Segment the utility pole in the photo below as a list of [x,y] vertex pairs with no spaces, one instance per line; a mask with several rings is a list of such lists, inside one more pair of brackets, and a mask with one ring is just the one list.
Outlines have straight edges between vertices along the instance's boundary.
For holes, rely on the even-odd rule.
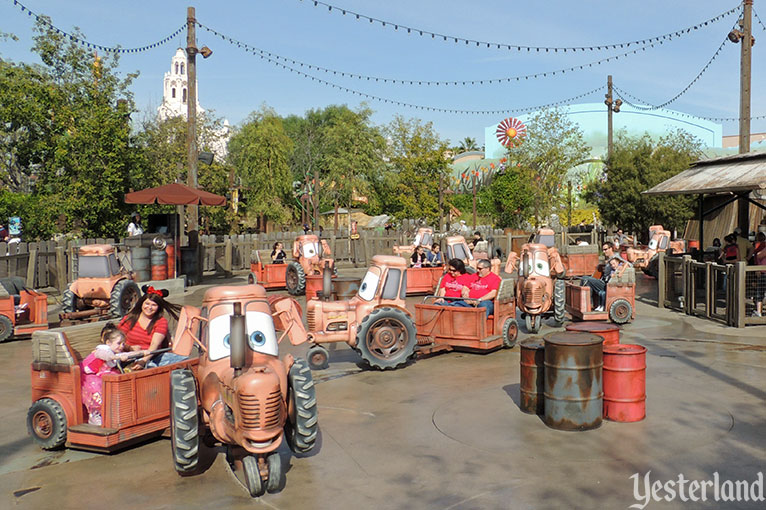
[[[753,0],[744,0],[743,7],[743,15],[740,21],[740,26],[742,30],[740,38],[741,50],[740,102],[740,110],[739,115],[740,119],[739,132],[739,154],[750,152],[751,94],[751,59],[753,38],[752,37],[752,12]],[[731,40],[732,35],[728,36]]]
[[607,84],[607,94],[605,95],[606,99],[604,102],[607,106],[608,112],[608,124],[607,129],[608,133],[607,150],[607,156],[609,160],[612,157],[613,151],[613,112],[618,113],[623,100],[619,99],[613,102],[613,96],[612,75],[608,75]]
[[[198,159],[196,139],[196,55],[198,51],[196,44],[196,23],[194,7],[187,7],[187,80],[187,138],[186,143],[188,168],[187,185],[193,188],[197,188],[197,179]],[[198,231],[198,205],[188,205],[187,209],[188,217],[188,232]]]

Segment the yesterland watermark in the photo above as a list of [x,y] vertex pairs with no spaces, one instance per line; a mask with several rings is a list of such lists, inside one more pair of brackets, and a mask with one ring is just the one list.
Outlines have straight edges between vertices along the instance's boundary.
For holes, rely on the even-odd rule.
[[704,480],[688,479],[680,472],[677,478],[664,481],[658,480],[652,481],[650,477],[651,471],[647,471],[642,480],[638,472],[628,477],[633,480],[633,497],[639,503],[631,504],[629,508],[640,510],[646,509],[650,502],[673,501],[677,499],[684,502],[712,501],[719,502],[765,502],[763,472],[758,472],[753,480],[721,480],[718,472],[713,472],[712,479]]

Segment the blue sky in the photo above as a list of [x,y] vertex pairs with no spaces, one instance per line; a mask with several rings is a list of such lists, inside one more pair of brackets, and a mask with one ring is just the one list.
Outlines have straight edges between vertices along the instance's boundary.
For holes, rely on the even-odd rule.
[[[332,84],[396,102],[448,110],[509,110],[495,113],[471,114],[427,110],[373,100],[322,83],[277,66],[198,28],[198,46],[208,45],[214,52],[211,58],[197,61],[200,105],[236,125],[264,103],[282,115],[296,114],[333,104],[346,104],[354,109],[364,100],[375,111],[373,122],[386,125],[396,114],[431,121],[441,137],[456,143],[468,135],[483,143],[484,127],[523,112],[524,108],[565,100],[606,84],[606,76],[612,73],[615,85],[647,104],[663,104],[687,87],[715,53],[739,16],[733,13],[720,21],[609,63],[587,67],[589,63],[630,51],[638,46],[597,51],[531,52],[466,45],[461,39],[528,46],[587,47],[643,40],[696,25],[738,6],[735,1],[695,0],[620,2],[595,0],[534,2],[425,0],[405,1],[328,0],[315,6],[311,0],[200,1],[194,4],[172,0],[117,2],[74,0],[21,0],[24,5],[36,13],[50,16],[55,26],[68,32],[77,25],[90,42],[106,46],[139,47],[163,39],[185,24],[187,6],[194,5],[198,22],[252,47],[307,64],[360,75],[401,80],[445,81],[484,80],[548,72],[547,77],[496,84],[414,86],[355,79],[290,65]],[[668,108],[702,117],[739,117],[739,45],[727,42],[704,74]],[[185,32],[165,44],[145,52],[122,55],[120,72],[141,72],[132,88],[139,109],[153,115],[162,100],[162,80],[177,47],[185,46]],[[0,0],[0,31],[16,34],[18,41],[0,41],[0,57],[17,61],[37,62],[30,52],[33,20],[10,0]],[[765,117],[751,122],[751,132],[766,132],[765,72],[766,28],[754,16],[753,29],[757,42],[753,50],[752,115]],[[461,38],[458,43],[393,29],[391,23]],[[328,4],[387,22],[386,26],[347,14],[328,9]],[[737,134],[737,121],[722,121],[724,134]],[[582,98],[579,102],[601,102],[604,90]],[[550,76],[551,71],[586,65],[584,70]],[[766,23],[766,7],[759,13],[757,1],[754,9]]]

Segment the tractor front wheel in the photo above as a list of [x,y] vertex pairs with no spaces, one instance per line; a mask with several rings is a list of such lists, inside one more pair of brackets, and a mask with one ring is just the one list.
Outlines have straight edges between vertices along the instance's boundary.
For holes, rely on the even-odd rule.
[[199,434],[199,423],[196,388],[193,372],[184,368],[171,371],[170,385],[171,387],[170,408],[171,450],[176,471],[183,476],[193,474],[198,466],[200,441]]
[[312,450],[316,442],[318,427],[318,423],[316,393],[311,372],[305,360],[296,358],[288,373],[288,399],[291,405],[287,408],[292,410],[285,424],[285,431],[288,443],[292,451],[296,453],[306,453]]
[[629,301],[625,299],[617,299],[609,306],[609,317],[614,323],[621,324],[627,323],[631,318],[633,313],[633,309]]
[[33,437],[34,441],[44,449],[49,450],[60,448],[65,443],[67,436],[67,420],[66,415],[61,405],[55,400],[48,398],[44,398],[35,402],[30,408],[27,415],[27,426],[29,434]]
[[14,332],[14,328],[13,323],[10,318],[4,315],[0,315],[0,342],[4,342],[10,338]]
[[401,310],[394,308],[385,307],[375,309],[362,320],[356,338],[356,348],[362,357],[371,367],[383,370],[388,369],[394,369],[404,365],[414,353],[417,343],[415,326],[410,316]]
[[281,459],[280,454],[276,451],[269,453],[267,458],[268,472],[268,480],[267,478],[266,488],[270,493],[279,490],[283,485],[283,473],[281,465]]
[[261,478],[257,457],[249,455],[242,459],[242,463],[247,489],[252,497],[258,497],[264,494],[266,487]]
[[503,326],[502,336],[503,342],[503,347],[509,349],[514,347],[516,343],[518,335],[518,326],[514,318],[507,318]]
[[528,332],[534,334],[540,330],[542,321],[539,315],[534,316],[527,314],[525,317],[525,325]]
[[110,315],[114,318],[120,318],[127,314],[133,307],[140,297],[140,291],[138,286],[134,281],[125,279],[117,282],[112,290],[109,309]]
[[566,316],[565,302],[566,296],[565,294],[566,290],[565,281],[557,279],[554,283],[553,301],[554,309],[554,320],[557,326],[561,326],[565,320]]
[[323,370],[328,368],[329,364],[329,353],[327,349],[319,345],[315,345],[308,350],[307,356],[309,367],[313,370]]
[[290,261],[286,268],[285,283],[288,293],[292,295],[301,295],[305,294],[306,282],[306,276],[303,267],[296,261]]

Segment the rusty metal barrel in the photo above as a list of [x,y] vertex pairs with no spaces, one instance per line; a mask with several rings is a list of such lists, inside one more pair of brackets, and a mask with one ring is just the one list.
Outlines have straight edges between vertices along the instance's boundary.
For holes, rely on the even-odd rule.
[[168,278],[174,278],[176,275],[175,271],[176,267],[176,254],[175,243],[171,242],[167,244],[165,251],[167,256],[167,268]]
[[646,348],[640,345],[622,344],[604,346],[603,353],[603,387],[604,391],[603,412],[603,417],[608,420],[622,422],[633,422],[643,420],[646,414],[645,408],[646,392],[645,380],[646,362]]
[[584,322],[577,322],[569,324],[565,327],[566,331],[593,333],[603,337],[604,340],[603,345],[619,344],[621,327],[615,323],[596,321],[586,321]]
[[540,337],[531,337],[520,343],[520,409],[525,413],[542,415],[544,411],[544,343]]
[[333,293],[336,300],[346,300],[351,298],[357,294],[361,282],[361,278],[349,277],[334,277],[332,280]]
[[167,255],[164,250],[152,249],[150,258],[151,262],[151,280],[166,280],[168,275],[167,260]]
[[150,247],[135,246],[131,248],[131,263],[136,276],[137,281],[149,281],[151,278]]
[[544,422],[551,428],[562,430],[582,431],[599,427],[602,422],[603,392],[602,393],[603,338],[593,333],[575,332],[555,332],[544,336],[544,399]]
[[306,275],[305,296],[307,301],[318,296],[316,295],[322,290],[323,286],[323,277],[320,273],[320,275]]

